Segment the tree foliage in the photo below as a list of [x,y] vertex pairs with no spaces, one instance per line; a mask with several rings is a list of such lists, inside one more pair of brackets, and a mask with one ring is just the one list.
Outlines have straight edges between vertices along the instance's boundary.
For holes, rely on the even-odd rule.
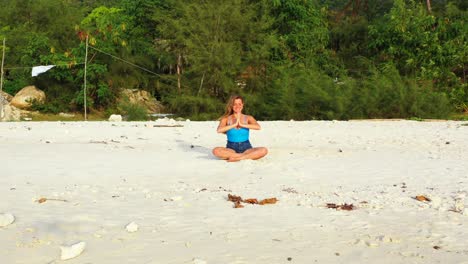
[[[198,119],[213,119],[221,114],[225,100],[233,93],[245,95],[247,101],[246,110],[260,119],[337,119],[391,117],[445,117],[454,111],[468,111],[468,87],[466,83],[468,37],[467,8],[466,1],[431,1],[431,9],[424,0],[369,1],[365,0],[262,0],[258,1],[246,0],[220,1],[215,0],[24,0],[12,1],[0,0],[0,38],[6,38],[5,76],[4,90],[13,94],[26,85],[34,84],[47,92],[47,104],[34,106],[39,110],[49,112],[82,111],[84,98],[83,83],[86,37],[89,41],[87,77],[87,105],[92,110],[118,109],[117,97],[121,88],[145,89],[165,104],[168,110],[182,116]],[[32,78],[29,67],[53,63],[58,66],[45,74]],[[139,108],[130,106],[127,112],[140,113]]]

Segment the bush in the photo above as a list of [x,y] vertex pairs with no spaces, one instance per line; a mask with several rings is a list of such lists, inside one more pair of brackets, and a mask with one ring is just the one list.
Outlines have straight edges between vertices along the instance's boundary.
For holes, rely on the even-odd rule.
[[224,103],[215,98],[210,97],[206,97],[186,95],[173,95],[168,97],[166,102],[170,111],[176,115],[195,120],[215,120],[223,114],[224,110]]
[[353,93],[351,106],[350,118],[408,118],[412,117],[427,118],[446,118],[452,110],[449,99],[445,93],[436,91],[430,84],[432,82],[419,82],[402,78],[396,69],[392,67],[388,67],[380,71],[374,71],[368,78],[355,82],[351,88]]
[[276,72],[272,73],[275,77],[267,91],[253,95],[248,95],[247,100],[251,102],[246,105],[253,111],[247,111],[260,119],[269,120],[308,120],[312,119],[325,120],[337,119],[342,120],[368,118],[407,118],[411,117],[428,118],[447,118],[452,110],[449,99],[445,93],[438,91],[431,86],[432,82],[418,82],[401,77],[400,73],[391,64],[380,70],[371,69],[368,75],[358,79],[344,77],[338,80],[334,80],[317,69],[303,67],[296,65],[292,67],[278,67]]
[[119,108],[120,108],[122,114],[126,116],[127,121],[145,121],[149,120],[149,116],[148,115],[147,110],[144,106],[137,104],[127,102],[122,104],[121,104]]
[[32,100],[30,109],[34,111],[38,111],[42,113],[48,113],[57,114],[61,112],[67,112],[68,108],[59,102],[57,101],[47,101],[44,103],[40,103],[36,101],[38,100]]

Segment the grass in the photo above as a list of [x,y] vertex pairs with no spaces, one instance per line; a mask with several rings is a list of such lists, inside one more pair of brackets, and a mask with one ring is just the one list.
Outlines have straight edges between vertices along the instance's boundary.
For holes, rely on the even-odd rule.
[[468,113],[456,113],[458,114],[454,114],[449,117],[450,120],[464,121],[468,121]]

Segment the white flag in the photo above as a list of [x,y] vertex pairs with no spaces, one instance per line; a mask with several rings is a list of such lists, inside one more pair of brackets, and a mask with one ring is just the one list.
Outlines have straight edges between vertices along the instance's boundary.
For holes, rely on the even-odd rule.
[[32,77],[34,77],[49,70],[54,67],[56,66],[54,65],[48,65],[46,66],[37,66],[32,68]]

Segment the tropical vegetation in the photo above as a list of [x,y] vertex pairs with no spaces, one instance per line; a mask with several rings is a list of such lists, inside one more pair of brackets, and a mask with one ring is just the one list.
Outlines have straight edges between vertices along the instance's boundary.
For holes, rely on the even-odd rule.
[[[0,0],[0,40],[6,39],[3,91],[14,94],[24,86],[34,84],[47,93],[47,102],[37,109],[51,113],[83,110],[85,98],[88,110],[102,112],[118,108],[117,96],[122,88],[145,89],[164,104],[167,112],[198,120],[215,119],[222,113],[225,101],[232,94],[245,95],[247,112],[263,120],[285,120],[380,118],[446,118],[454,113],[468,113],[468,87],[466,80],[468,65],[468,23],[467,0],[385,0],[379,1],[353,0],[85,0]],[[50,64],[58,65],[47,73],[31,78],[31,66]],[[83,91],[83,84],[86,43],[88,44],[86,99]]]

